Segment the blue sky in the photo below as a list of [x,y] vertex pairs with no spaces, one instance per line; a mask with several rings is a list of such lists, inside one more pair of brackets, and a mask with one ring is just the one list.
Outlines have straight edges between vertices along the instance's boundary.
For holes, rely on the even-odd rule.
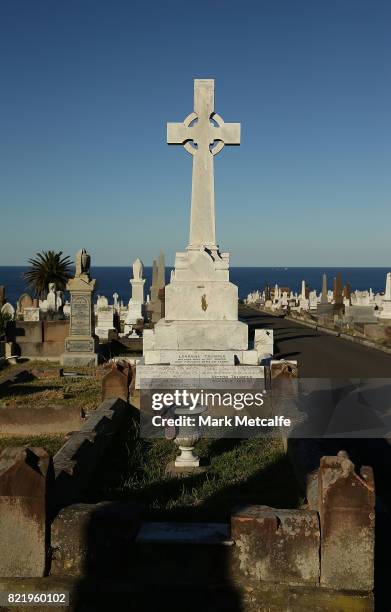
[[165,145],[166,121],[181,121],[193,108],[193,78],[216,78],[216,110],[226,121],[242,123],[242,146],[225,148],[215,160],[217,239],[222,249],[231,253],[231,265],[279,266],[286,265],[388,266],[391,261],[391,3],[386,0],[203,0],[142,0],[1,0],[0,5],[0,265],[24,265],[29,257],[41,249],[61,250],[72,255],[83,246],[91,252],[95,265],[128,265],[139,255],[147,266],[161,248],[169,261],[187,245],[191,186],[191,158],[182,148]]

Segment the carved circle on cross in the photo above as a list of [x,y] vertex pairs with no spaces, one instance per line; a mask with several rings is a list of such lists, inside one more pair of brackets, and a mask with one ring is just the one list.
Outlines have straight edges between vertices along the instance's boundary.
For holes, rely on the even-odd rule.
[[[210,153],[214,156],[218,154],[223,148],[225,144],[222,140],[218,139],[214,139],[210,144],[209,149]],[[221,116],[216,113],[213,113],[210,115],[210,119],[211,126],[213,130],[213,124],[217,124],[217,127],[224,127],[224,121]],[[197,146],[194,146],[194,142],[191,138],[182,143],[186,151],[192,155],[196,154],[197,150]],[[198,120],[198,115],[193,111],[184,119],[183,123],[186,128],[191,127],[191,124]]]

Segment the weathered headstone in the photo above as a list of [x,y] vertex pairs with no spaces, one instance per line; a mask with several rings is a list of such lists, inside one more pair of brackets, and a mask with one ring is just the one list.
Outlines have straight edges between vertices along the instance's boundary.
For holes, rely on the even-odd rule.
[[129,395],[129,387],[131,380],[131,370],[129,364],[124,364],[114,363],[102,380],[102,401],[109,399],[114,399],[119,398],[127,402]]
[[75,277],[68,281],[67,288],[71,294],[71,310],[69,335],[65,341],[65,351],[61,357],[61,364],[68,366],[82,365],[87,366],[92,365],[96,365],[98,361],[97,351],[97,339],[95,335],[95,325],[92,298],[96,281],[90,278],[90,255],[83,249],[76,254],[76,270]]
[[318,516],[315,511],[303,510],[280,510],[265,506],[252,505],[236,510],[231,519],[231,533],[235,543],[235,554],[240,568],[240,572],[257,580],[291,585],[316,586],[319,581],[319,543],[320,537]]
[[345,452],[340,451],[337,456],[328,456],[321,459],[318,479],[319,493],[319,504],[321,535],[321,585],[333,589],[372,590],[374,581],[374,546],[375,524],[375,488],[372,467],[362,467],[359,474]]
[[0,577],[39,577],[44,576],[47,570],[47,556],[49,544],[48,537],[48,510],[47,506],[53,481],[53,467],[51,457],[42,448],[8,447],[1,452],[0,457],[0,540],[1,544],[0,567]]

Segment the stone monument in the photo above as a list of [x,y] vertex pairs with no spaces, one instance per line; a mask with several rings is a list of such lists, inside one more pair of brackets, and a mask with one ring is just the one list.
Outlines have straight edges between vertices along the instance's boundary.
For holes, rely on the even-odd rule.
[[129,301],[127,315],[125,321],[125,333],[130,333],[132,330],[132,326],[138,322],[139,320],[144,318],[143,307],[144,309],[144,288],[145,280],[143,277],[143,263],[138,257],[133,264],[133,277],[130,281],[132,289],[131,299]]
[[[144,364],[138,364],[136,387],[142,378],[185,378],[222,376],[235,378],[245,374],[246,378],[263,378],[263,369],[259,364],[257,350],[248,350],[248,329],[246,324],[238,320],[238,288],[229,281],[229,254],[220,250],[216,242],[215,228],[214,177],[213,159],[227,145],[240,145],[240,123],[226,123],[214,110],[214,79],[197,79],[194,83],[194,112],[190,113],[182,123],[169,123],[167,127],[167,144],[183,145],[186,151],[192,155],[193,164],[191,209],[189,242],[185,251],[176,254],[175,265],[170,282],[165,288],[165,317],[159,320],[152,330],[144,330]],[[249,366],[244,369],[236,364]]]
[[61,364],[67,366],[90,366],[97,365],[98,360],[97,349],[97,338],[95,335],[95,327],[93,303],[93,294],[95,287],[96,281],[90,278],[90,256],[85,249],[81,249],[76,255],[76,268],[75,277],[67,282],[67,288],[70,292],[71,296],[70,328],[69,335],[65,340],[65,351],[61,357]]

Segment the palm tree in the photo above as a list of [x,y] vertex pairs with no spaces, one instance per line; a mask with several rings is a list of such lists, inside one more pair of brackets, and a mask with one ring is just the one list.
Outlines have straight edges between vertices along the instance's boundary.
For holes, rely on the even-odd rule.
[[62,251],[57,253],[51,250],[37,253],[35,258],[28,259],[32,267],[26,272],[23,275],[30,289],[34,292],[35,296],[42,299],[46,297],[49,283],[55,283],[57,290],[65,290],[67,281],[71,275],[71,267],[73,263],[68,256],[62,257]]

